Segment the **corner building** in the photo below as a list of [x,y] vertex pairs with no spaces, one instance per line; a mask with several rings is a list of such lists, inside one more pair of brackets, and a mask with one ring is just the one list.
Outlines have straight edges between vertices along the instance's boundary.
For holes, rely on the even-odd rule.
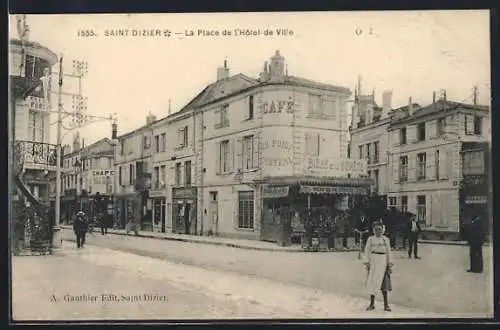
[[210,86],[205,92],[213,97],[207,101],[199,102],[194,113],[197,125],[194,136],[201,148],[197,154],[199,167],[195,175],[198,188],[198,219],[202,219],[199,230],[204,234],[208,234],[274,241],[273,232],[279,215],[289,214],[293,222],[306,207],[326,206],[346,209],[349,195],[367,195],[372,180],[363,177],[366,173],[366,160],[347,160],[347,101],[351,93],[347,88],[314,82],[303,78],[287,75],[284,58],[277,50],[268,65],[267,61],[258,80],[240,74],[229,78],[227,66],[218,69],[218,83]]

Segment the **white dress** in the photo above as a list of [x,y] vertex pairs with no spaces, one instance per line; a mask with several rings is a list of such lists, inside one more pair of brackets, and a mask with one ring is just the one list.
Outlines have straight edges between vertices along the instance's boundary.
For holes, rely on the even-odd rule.
[[[366,288],[370,295],[375,295],[378,291],[382,290],[382,285],[387,267],[388,263],[392,263],[392,258],[389,238],[383,235],[379,237],[373,235],[368,238],[365,248],[364,255],[364,262],[369,263],[370,267],[367,275]],[[390,292],[390,283],[384,283],[389,286],[385,290]]]

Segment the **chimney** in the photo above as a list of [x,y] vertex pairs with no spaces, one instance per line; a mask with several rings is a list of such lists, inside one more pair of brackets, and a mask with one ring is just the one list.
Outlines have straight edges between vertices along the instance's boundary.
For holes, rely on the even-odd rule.
[[279,50],[276,50],[275,55],[271,58],[270,71],[270,79],[273,81],[282,81],[284,80],[285,72],[285,61],[284,57],[280,54]]
[[358,110],[358,105],[359,104],[355,103],[352,108],[351,128],[356,129],[358,126],[359,119]]
[[146,118],[146,124],[148,125],[156,121],[156,116],[154,116],[150,111],[149,114]]
[[433,91],[433,98],[432,103],[434,104],[436,101],[436,93],[437,92]]
[[218,67],[217,70],[217,81],[223,80],[228,78],[229,76],[229,69],[227,65],[227,60],[224,60],[224,66],[222,67]]
[[172,114],[171,113],[171,99],[169,99],[168,104],[168,115]]
[[117,123],[112,123],[112,130],[111,139],[113,140],[117,139]]
[[382,102],[382,110],[381,119],[387,117],[392,108],[392,90],[387,90],[383,92],[382,97],[383,101]]
[[408,113],[411,117],[413,114],[413,108],[412,97],[409,97],[408,109]]
[[374,104],[370,103],[366,105],[365,116],[365,124],[367,125],[372,123],[373,121],[373,111],[374,113],[373,105]]

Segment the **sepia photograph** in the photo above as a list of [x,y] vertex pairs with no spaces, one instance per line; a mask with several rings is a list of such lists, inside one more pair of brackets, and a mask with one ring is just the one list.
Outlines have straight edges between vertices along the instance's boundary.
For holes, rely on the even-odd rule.
[[9,14],[9,102],[8,121],[10,308],[12,322],[71,321],[212,321],[221,320],[396,319],[493,318],[494,308],[492,225],[490,12],[486,10],[419,10],[410,11],[363,11],[107,14]]

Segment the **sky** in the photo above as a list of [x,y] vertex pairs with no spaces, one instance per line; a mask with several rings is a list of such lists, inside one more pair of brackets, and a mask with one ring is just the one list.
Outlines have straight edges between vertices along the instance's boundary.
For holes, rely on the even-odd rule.
[[[422,105],[432,103],[432,93],[445,89],[449,100],[472,102],[473,85],[478,86],[478,103],[490,105],[490,59],[489,12],[485,10],[445,11],[332,12],[161,14],[97,14],[27,15],[27,22],[30,27],[30,40],[38,42],[64,57],[64,73],[71,73],[73,60],[87,61],[89,73],[82,82],[82,94],[87,97],[88,113],[105,117],[114,112],[118,116],[118,135],[129,132],[145,124],[147,115],[151,113],[159,118],[166,116],[170,99],[172,113],[179,110],[207,85],[215,81],[217,68],[227,59],[231,74],[241,73],[257,78],[265,63],[278,49],[284,57],[289,74],[349,88],[353,91],[360,74],[362,93],[369,93],[374,89],[376,102],[380,104],[383,90],[393,90],[392,107],[406,105],[409,98]],[[99,121],[78,130],[87,145],[111,134],[111,121]],[[132,30],[169,30],[172,36],[134,36]],[[77,84],[75,78],[66,78],[63,87],[64,92],[75,93]],[[260,30],[261,36],[235,36],[234,29]],[[18,38],[14,15],[10,19],[10,37]],[[220,36],[198,36],[198,30],[220,31]],[[111,36],[108,32],[127,29],[128,36]],[[73,131],[64,131],[64,143],[71,144]],[[92,37],[78,36],[81,30],[91,30],[97,35]],[[63,101],[66,112],[71,110],[71,99],[65,97]],[[277,35],[277,29],[288,29],[293,35]],[[51,132],[51,141],[55,143],[56,127]],[[233,31],[233,36],[221,35],[224,30]],[[190,30],[194,30],[195,36],[184,36]],[[263,34],[266,30],[274,31],[273,36]]]

